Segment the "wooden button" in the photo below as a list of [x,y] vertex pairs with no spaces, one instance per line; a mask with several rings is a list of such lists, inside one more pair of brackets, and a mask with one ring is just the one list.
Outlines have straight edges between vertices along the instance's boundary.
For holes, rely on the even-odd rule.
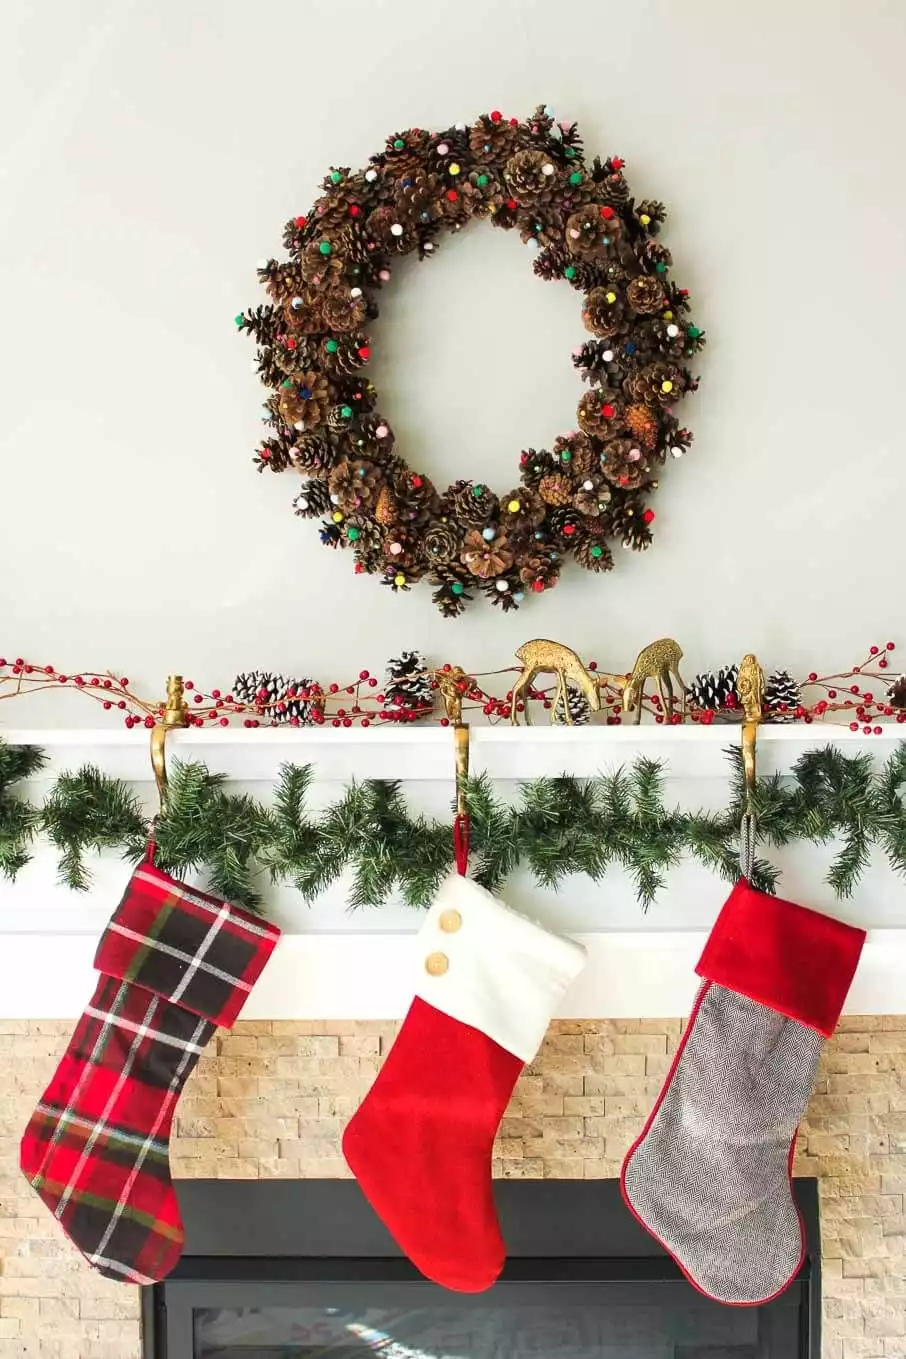
[[441,976],[446,973],[449,967],[449,961],[446,955],[440,952],[429,954],[425,961],[425,968],[428,973],[433,976]]
[[454,909],[448,909],[441,913],[438,921],[441,930],[447,933],[455,933],[462,927],[462,917],[459,911]]

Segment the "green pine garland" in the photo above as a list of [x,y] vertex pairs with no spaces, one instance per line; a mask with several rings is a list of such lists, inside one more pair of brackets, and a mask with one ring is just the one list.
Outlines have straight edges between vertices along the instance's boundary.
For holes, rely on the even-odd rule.
[[[397,891],[410,906],[424,907],[452,864],[451,824],[411,814],[398,782],[371,780],[352,783],[334,804],[315,814],[307,808],[312,766],[283,765],[270,805],[225,790],[225,776],[210,773],[202,763],[175,763],[170,775],[167,813],[154,830],[159,865],[178,876],[201,870],[213,890],[255,911],[263,906],[258,881],[289,882],[309,901],[347,871],[351,876],[350,907],[377,906]],[[598,881],[614,863],[631,873],[641,907],[647,908],[664,884],[667,871],[690,856],[732,883],[738,874],[739,830],[744,794],[739,750],[727,751],[731,766],[731,797],[723,812],[686,811],[665,806],[663,764],[640,757],[631,768],[588,780],[543,777],[521,784],[516,802],[503,803],[484,776],[470,782],[467,792],[472,822],[472,861],[477,881],[494,890],[520,865],[529,869],[538,884],[553,889],[569,874],[584,873]],[[789,775],[758,780],[754,802],[763,844],[781,846],[796,841],[837,844],[827,878],[838,897],[850,896],[875,847],[882,849],[895,872],[906,873],[906,743],[877,768],[869,753],[846,755],[833,745],[803,754]],[[39,808],[20,795],[15,786],[34,775],[45,762],[41,750],[0,744],[0,873],[12,880],[29,860],[31,844],[43,834],[57,849],[61,882],[80,891],[90,884],[86,853],[116,848],[131,862],[141,857],[151,826],[129,786],[90,766],[60,776]],[[778,869],[759,858],[752,880],[765,891],[776,891]]]

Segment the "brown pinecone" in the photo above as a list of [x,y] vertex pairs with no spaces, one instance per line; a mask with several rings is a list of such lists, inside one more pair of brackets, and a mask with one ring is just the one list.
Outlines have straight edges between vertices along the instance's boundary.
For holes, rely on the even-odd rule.
[[399,180],[395,192],[394,206],[400,222],[411,228],[423,225],[443,216],[442,200],[444,188],[437,176],[423,169],[419,169]]
[[584,394],[579,403],[577,410],[578,423],[586,434],[600,438],[609,437],[622,419],[622,404],[609,392],[600,388],[596,388]]
[[401,468],[392,474],[390,481],[398,508],[398,515],[401,522],[411,525],[425,525],[427,521],[438,513],[440,507],[439,496],[431,480],[422,474],[412,472],[407,468]]
[[418,563],[420,554],[419,538],[406,527],[398,523],[385,528],[383,536],[383,549],[385,564],[393,568],[402,568],[411,573]]
[[321,298],[315,293],[306,288],[287,301],[284,307],[287,329],[294,335],[307,335],[317,333],[324,330],[324,322],[321,307]]
[[594,288],[587,297],[583,314],[583,321],[586,329],[599,338],[610,338],[618,333],[623,323],[625,305],[622,296],[614,285]]
[[322,357],[321,348],[310,340],[303,338],[297,340],[291,337],[283,337],[283,343],[273,346],[270,352],[273,363],[285,375],[297,377],[300,372],[320,364]]
[[657,442],[659,429],[657,418],[649,407],[644,405],[634,404],[627,408],[624,416],[625,424],[633,436],[644,448],[649,450],[654,448]]
[[463,613],[467,603],[475,597],[468,593],[468,589],[474,585],[474,581],[462,565],[438,566],[432,572],[432,580],[438,583],[438,587],[432,594],[432,601],[438,608],[444,617],[457,617]]
[[657,404],[670,405],[682,396],[686,385],[683,372],[674,365],[663,362],[656,362],[645,367],[630,377],[627,384],[629,390],[635,401],[652,406]]
[[629,188],[622,174],[618,172],[612,172],[596,185],[596,193],[610,205],[620,206],[627,202],[629,195]]
[[365,460],[344,459],[335,466],[330,473],[328,483],[332,502],[348,515],[367,512],[372,510],[385,483],[380,469],[374,464]]
[[606,444],[601,455],[601,470],[608,481],[613,485],[625,489],[634,490],[641,484],[647,473],[647,468],[642,451],[628,440],[616,439]]
[[631,280],[627,287],[627,299],[630,307],[638,314],[646,315],[654,313],[662,307],[665,301],[663,286],[654,275],[641,275]]
[[411,225],[401,222],[396,209],[388,206],[381,206],[369,214],[366,224],[366,232],[369,241],[373,242],[376,248],[385,252],[403,255],[413,249],[418,242]]
[[364,574],[374,574],[384,570],[386,566],[383,550],[383,537],[379,528],[368,518],[360,516],[353,516],[345,522],[347,540],[353,548],[356,563]]
[[458,562],[462,548],[463,536],[457,526],[450,519],[441,519],[432,524],[427,530],[424,537],[424,549],[427,560],[433,565],[443,565]]
[[587,434],[577,432],[572,434],[560,436],[555,440],[553,451],[554,458],[563,472],[578,480],[583,479],[598,467],[599,459],[598,451]]
[[357,330],[365,319],[367,308],[365,297],[360,288],[349,289],[344,282],[332,289],[324,296],[322,304],[322,314],[327,328],[337,333],[347,333]]
[[279,398],[279,410],[284,419],[298,429],[313,429],[325,422],[330,396],[330,390],[326,378],[313,368],[301,375],[298,381],[281,390]]
[[499,520],[501,528],[508,538],[533,531],[544,521],[546,510],[545,503],[537,493],[524,486],[515,489],[502,496],[499,503]]
[[554,459],[551,453],[546,450],[537,450],[529,448],[521,453],[520,458],[521,479],[524,485],[536,491],[542,477],[559,470],[559,465]]
[[622,230],[622,226],[613,209],[607,205],[592,203],[570,216],[565,224],[564,239],[567,248],[573,256],[588,262],[606,260],[613,252],[618,238]]
[[336,462],[337,454],[329,441],[315,435],[307,434],[297,440],[290,450],[290,458],[294,467],[301,473],[311,475],[321,475],[330,470]]
[[294,262],[287,262],[270,270],[267,275],[266,292],[274,301],[285,304],[289,302],[294,294],[304,289],[305,282],[299,265]]
[[485,484],[459,480],[451,486],[445,498],[449,507],[449,511],[456,520],[465,527],[483,526],[497,519],[499,504],[497,498]]
[[493,540],[487,541],[480,530],[474,528],[465,535],[461,551],[461,560],[472,574],[482,579],[500,575],[513,565],[513,555],[505,535],[498,532]]
[[579,513],[591,518],[596,518],[607,510],[611,497],[611,491],[600,475],[588,476],[583,482],[573,501],[574,506]]
[[358,333],[332,337],[321,343],[318,349],[318,361],[330,374],[338,376],[349,376],[358,370],[371,357],[367,337]]
[[500,162],[508,159],[514,150],[517,143],[518,129],[503,118],[495,121],[486,115],[482,115],[470,130],[469,139],[471,149],[474,155],[480,159],[491,159]]
[[613,569],[613,560],[610,551],[602,537],[595,535],[590,535],[581,539],[574,550],[574,558],[581,567],[597,573]]
[[527,559],[521,566],[519,570],[519,576],[522,583],[531,590],[540,592],[555,585],[560,573],[561,565],[559,553],[554,552],[541,552]]
[[563,506],[569,503],[573,493],[573,485],[570,478],[566,475],[555,472],[541,479],[538,490],[541,499],[547,504],[553,506]]
[[386,170],[398,177],[402,176],[414,170],[422,164],[432,139],[428,131],[421,129],[409,129],[392,135],[387,138],[382,159]]
[[887,705],[898,710],[906,709],[906,674],[898,678],[886,694],[886,701]]
[[524,150],[518,152],[507,161],[504,171],[504,178],[508,189],[521,207],[530,209],[536,205],[550,202],[558,188],[559,177],[554,163],[546,153],[536,150]]
[[487,216],[497,204],[503,201],[503,187],[489,166],[479,165],[465,178],[460,187],[465,210],[470,216],[481,217]]
[[643,550],[650,546],[653,536],[646,518],[651,512],[646,509],[642,500],[634,495],[619,501],[615,501],[610,514],[610,534],[620,539],[625,547],[634,550]]
[[293,507],[296,515],[307,518],[321,518],[332,510],[329,491],[326,482],[316,480],[306,481],[301,490],[293,500]]
[[537,205],[532,208],[530,218],[526,219],[520,230],[520,237],[524,243],[534,239],[543,248],[563,242],[564,218],[562,211],[554,205]]
[[[344,265],[333,244],[324,237],[320,240],[310,242],[298,256],[298,265],[301,276],[308,285],[318,288],[326,288],[342,276]],[[328,253],[321,252],[321,244],[331,247]]]
[[394,458],[393,450],[395,441],[392,429],[388,421],[377,412],[371,412],[359,422],[357,434],[358,445],[371,460],[386,463]]

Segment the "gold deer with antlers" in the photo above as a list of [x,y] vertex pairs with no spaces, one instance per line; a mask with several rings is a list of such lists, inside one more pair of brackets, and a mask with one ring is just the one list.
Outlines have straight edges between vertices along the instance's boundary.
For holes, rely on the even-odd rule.
[[[516,651],[516,655],[523,665],[523,670],[512,689],[511,722],[514,726],[518,722],[517,705],[521,696],[527,692],[538,675],[544,673],[557,675],[557,688],[552,708],[552,721],[561,704],[567,724],[573,724],[567,697],[567,686],[570,681],[582,692],[593,712],[600,710],[600,693],[596,679],[586,668],[577,654],[565,645],[545,639],[536,639],[525,644]],[[524,710],[526,723],[531,724],[529,702],[526,698]]]
[[685,712],[686,687],[678,669],[678,664],[683,654],[678,644],[673,639],[663,638],[652,643],[640,652],[631,673],[622,675],[601,673],[597,677],[600,684],[611,684],[622,690],[622,708],[625,713],[634,705],[635,709],[635,723],[640,724],[645,681],[654,677],[665,710],[672,715],[675,703],[675,697],[672,678],[675,677],[681,695],[681,711]]

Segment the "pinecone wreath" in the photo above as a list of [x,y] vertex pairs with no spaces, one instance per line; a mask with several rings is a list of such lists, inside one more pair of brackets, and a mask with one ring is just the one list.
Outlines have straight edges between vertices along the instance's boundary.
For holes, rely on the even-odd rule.
[[[676,418],[677,404],[698,382],[686,366],[706,342],[701,328],[690,322],[688,295],[670,279],[671,257],[658,239],[665,214],[659,201],[632,199],[619,157],[587,158],[576,124],[556,123],[543,105],[524,121],[494,111],[437,133],[414,128],[393,133],[362,169],[330,168],[313,208],[285,224],[286,260],[266,259],[257,270],[269,302],[236,315],[236,325],[257,343],[256,370],[268,391],[264,436],[254,459],[259,470],[294,470],[309,478],[293,502],[297,516],[321,521],[318,537],[327,547],[351,549],[357,574],[374,575],[397,594],[424,578],[441,613],[454,618],[479,594],[505,611],[554,586],[566,559],[597,574],[613,565],[607,539],[637,551],[650,546],[654,513],[647,505],[666,459],[680,457],[692,439]],[[436,487],[395,452],[393,430],[378,410],[376,390],[363,374],[374,350],[371,333],[383,292],[402,256],[429,257],[447,235],[481,219],[515,233],[528,247],[534,273],[543,280],[563,280],[582,298],[575,321],[594,336],[574,351],[574,364],[588,387],[568,425],[578,423],[584,434],[561,436],[551,450],[528,450],[521,456],[521,485],[503,497],[459,468],[449,488]]]
[[787,670],[778,670],[772,673],[765,686],[763,704],[765,712],[773,722],[788,722],[794,720],[797,708],[801,705],[801,688]]
[[[571,686],[567,686],[566,695],[566,704],[564,705],[562,697],[558,695],[552,707],[551,721],[555,724],[567,724],[570,718],[573,725],[583,725],[589,723],[591,716],[591,710],[587,700],[581,692]],[[569,713],[569,719],[565,716],[567,708]]]
[[232,692],[237,701],[254,707],[274,725],[311,725],[314,721],[314,711],[322,706],[312,694],[313,680],[288,678],[268,671],[254,670],[237,675],[232,686]]
[[386,707],[392,712],[398,712],[402,715],[414,715],[421,717],[429,715],[434,705],[434,698],[430,673],[424,657],[418,651],[403,651],[399,657],[390,659],[387,664],[384,691]]
[[689,693],[691,705],[704,711],[731,712],[739,708],[736,693],[736,685],[738,677],[738,665],[732,665],[721,669],[717,673],[705,672],[696,676],[690,687]]

